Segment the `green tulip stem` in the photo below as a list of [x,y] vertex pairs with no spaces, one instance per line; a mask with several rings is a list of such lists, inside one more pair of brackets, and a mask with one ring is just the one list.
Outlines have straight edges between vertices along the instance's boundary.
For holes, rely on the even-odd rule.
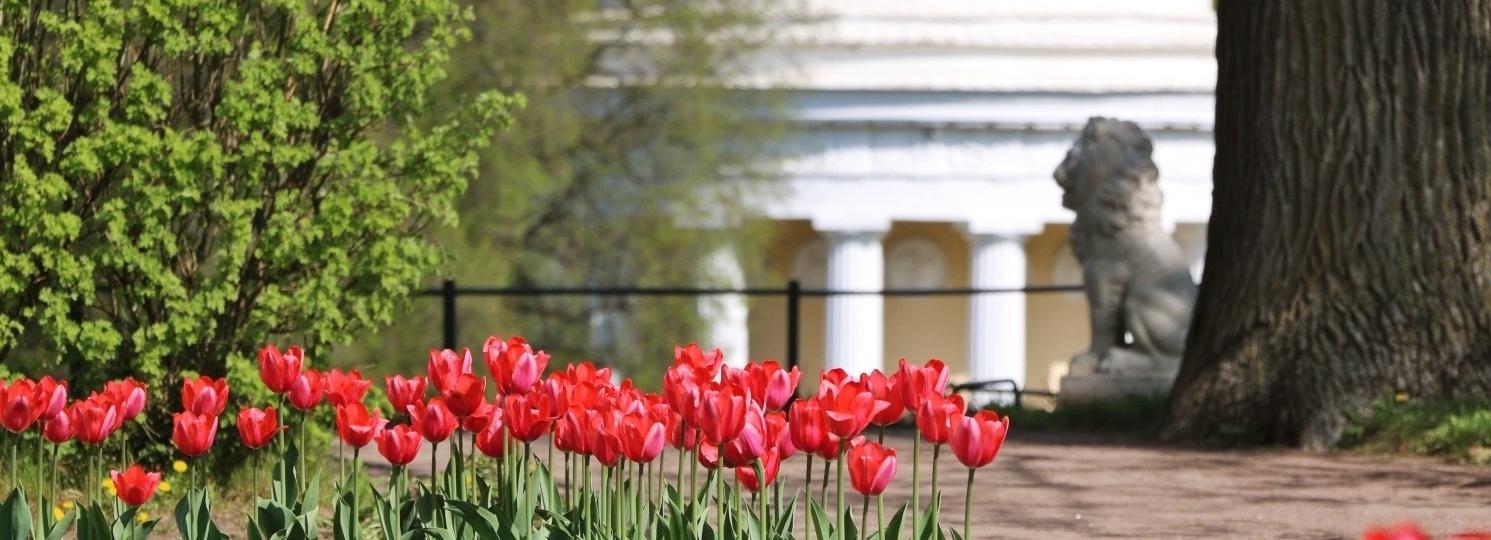
[[868,520],[867,520],[869,505],[869,495],[862,495],[862,499],[863,499],[859,531],[861,540],[865,540],[868,532],[868,526],[867,528]]
[[[933,496],[940,494],[940,488],[938,484],[938,479],[939,461],[941,444],[934,444],[931,478],[931,484],[933,487]],[[939,524],[939,516],[936,514],[926,516],[934,525]]]
[[[716,512],[717,530],[724,530],[723,523],[724,511],[724,507],[726,503],[725,492],[725,482],[723,478],[720,478],[716,485]],[[711,470],[710,477],[713,478],[719,474],[719,469]]]
[[965,489],[964,511],[963,520],[963,538],[970,538],[969,534],[970,530],[971,514],[971,494],[973,487],[976,468],[969,468],[967,481]]
[[836,491],[837,500],[835,517],[837,518],[843,515],[847,510],[845,504],[845,500],[843,486],[843,479],[846,460],[844,454],[847,444],[847,440],[841,439],[839,445],[837,456]]
[[830,475],[831,460],[824,460],[822,471],[822,477],[820,489],[820,495],[819,499],[825,507],[825,512],[828,503],[827,492]]
[[810,520],[809,510],[812,501],[811,490],[812,480],[813,460],[814,454],[810,451],[806,451],[805,477],[806,476],[803,492],[803,523],[806,530],[812,531],[811,534],[816,538],[817,533],[811,525]]
[[884,521],[884,497],[883,493],[881,495],[877,495],[876,499],[877,521],[877,530],[880,532],[878,537],[883,538],[886,536]]
[[590,468],[591,456],[586,455],[584,461],[583,470],[584,488],[581,492],[581,498],[583,522],[586,527],[588,532],[594,528],[591,518],[591,512],[593,497],[593,493],[591,490],[591,483]]
[[641,534],[643,503],[646,493],[643,489],[644,463],[636,463],[636,483],[633,488],[635,512],[633,515],[635,521],[633,526],[637,531],[639,537]]
[[437,459],[439,443],[437,442],[431,442],[432,448],[430,459],[431,469],[431,484],[435,493],[439,494],[441,491],[440,487],[438,463]]
[[752,464],[756,476],[757,484],[756,496],[760,499],[758,528],[759,526],[759,538],[766,539],[766,524],[768,520],[767,513],[767,497],[762,496],[765,489],[766,480],[763,467],[759,459]]
[[351,466],[352,470],[350,486],[352,498],[351,520],[353,525],[353,530],[356,531],[360,529],[358,525],[359,521],[359,513],[360,509],[359,492],[357,481],[360,467],[360,447],[354,447],[354,458]]

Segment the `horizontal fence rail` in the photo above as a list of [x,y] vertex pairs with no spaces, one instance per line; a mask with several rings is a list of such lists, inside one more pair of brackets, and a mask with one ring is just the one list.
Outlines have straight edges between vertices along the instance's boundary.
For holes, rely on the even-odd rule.
[[[440,297],[442,301],[444,347],[453,349],[458,346],[457,301],[462,296],[508,297],[557,296],[650,296],[657,297],[742,295],[747,296],[780,296],[786,298],[786,361],[788,369],[799,365],[801,299],[805,297],[821,298],[833,296],[931,297],[970,296],[989,294],[1026,294],[1083,292],[1083,285],[1043,285],[1012,288],[929,288],[863,290],[803,289],[798,281],[791,281],[784,287],[711,288],[707,287],[459,287],[454,280],[445,280],[440,287],[423,289],[417,292],[417,296]],[[1038,393],[1021,389],[1011,380],[973,381],[958,386],[960,390],[977,390],[1012,393],[1017,404],[1022,395]]]
[[[713,296],[717,295],[784,296],[792,293],[791,286],[774,288],[708,288],[686,287],[456,287],[453,292],[458,296]],[[967,296],[985,294],[1080,292],[1084,290],[1082,285],[1051,285],[1014,288],[959,288],[862,290],[798,289],[797,294],[808,297],[821,297],[847,295],[914,296]],[[416,294],[423,296],[442,296],[448,293],[445,288],[426,288]]]

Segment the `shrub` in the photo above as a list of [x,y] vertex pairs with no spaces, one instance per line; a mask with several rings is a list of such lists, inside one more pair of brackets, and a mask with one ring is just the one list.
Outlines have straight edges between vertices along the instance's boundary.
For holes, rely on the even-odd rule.
[[[446,119],[427,118],[429,88],[443,78],[448,53],[465,35],[470,13],[454,0],[335,2],[246,1],[242,2],[92,2],[80,10],[66,3],[0,0],[0,91],[0,306],[0,356],[13,371],[54,373],[72,380],[74,388],[92,388],[109,379],[131,375],[150,385],[149,424],[163,420],[184,371],[219,376],[244,369],[256,344],[289,336],[316,352],[390,318],[411,290],[442,261],[441,251],[426,237],[429,224],[455,222],[453,203],[476,168],[476,154],[516,100],[484,93]],[[129,426],[130,438],[161,446],[161,432]]]

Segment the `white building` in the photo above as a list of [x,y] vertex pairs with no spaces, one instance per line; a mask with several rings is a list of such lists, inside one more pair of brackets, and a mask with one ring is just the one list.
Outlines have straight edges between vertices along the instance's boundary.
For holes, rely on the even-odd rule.
[[[800,29],[759,63],[759,84],[787,85],[796,96],[791,112],[795,127],[780,157],[788,188],[763,207],[782,231],[770,254],[719,253],[713,270],[739,280],[738,256],[764,256],[780,277],[800,279],[805,286],[844,290],[895,288],[1004,288],[1081,282],[1080,270],[1066,249],[1066,230],[1074,215],[1060,206],[1060,191],[1050,176],[1089,116],[1109,116],[1138,122],[1154,140],[1166,220],[1199,267],[1211,201],[1215,18],[1209,0],[1050,0],[1035,2],[1004,0],[814,0],[809,6],[823,21]],[[857,371],[894,366],[897,358],[943,357],[964,380],[1014,379],[1024,387],[1053,390],[1067,360],[1088,342],[1085,302],[1078,293],[933,297],[839,296],[809,301],[803,312],[802,366],[811,373],[823,365]],[[782,301],[729,298],[702,306],[715,320],[714,339],[732,359],[784,357]]]

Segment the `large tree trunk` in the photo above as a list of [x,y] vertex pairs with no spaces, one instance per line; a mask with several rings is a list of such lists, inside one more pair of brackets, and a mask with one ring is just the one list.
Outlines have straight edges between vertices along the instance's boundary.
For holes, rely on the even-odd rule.
[[1491,1],[1220,1],[1214,197],[1205,274],[1182,367],[1169,402],[1166,435],[1174,441],[1238,437],[1325,449],[1340,439],[1348,414],[1398,390],[1416,397],[1487,396],[1491,384],[1491,123]]

